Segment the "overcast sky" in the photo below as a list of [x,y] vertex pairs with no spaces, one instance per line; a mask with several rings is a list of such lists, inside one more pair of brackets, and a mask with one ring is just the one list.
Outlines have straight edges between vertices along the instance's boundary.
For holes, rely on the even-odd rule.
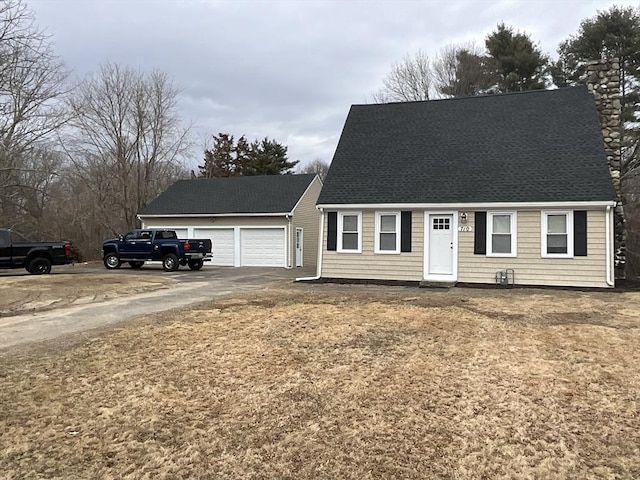
[[[369,102],[393,63],[421,49],[431,56],[446,44],[473,41],[482,46],[486,36],[501,22],[531,35],[544,52],[555,57],[558,43],[577,31],[580,21],[614,5],[636,5],[635,1],[550,0],[380,1],[336,0],[332,1],[290,0],[27,0],[28,5],[35,13],[37,22],[52,36],[56,52],[80,78],[106,61],[129,65],[145,71],[159,69],[170,75],[181,90],[180,113],[185,124],[192,122],[194,135],[199,145],[218,132],[227,132],[237,137],[244,134],[251,140],[268,136],[288,146],[290,159],[307,163],[317,158],[331,161],[350,104]],[[194,167],[202,158],[199,147],[190,166]]]

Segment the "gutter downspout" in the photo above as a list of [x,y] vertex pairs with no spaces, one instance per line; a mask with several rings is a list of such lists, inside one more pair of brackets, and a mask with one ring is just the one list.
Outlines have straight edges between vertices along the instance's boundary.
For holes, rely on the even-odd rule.
[[606,233],[605,231],[606,238],[606,282],[608,286],[615,287],[615,282],[613,278],[612,279],[611,258],[615,254],[611,250],[611,240],[612,228],[611,224],[612,218],[612,213],[611,206],[606,206]]
[[321,273],[323,244],[323,238],[324,216],[324,212],[323,208],[316,207],[321,213],[319,220],[319,234],[318,251],[317,268],[317,272],[316,276],[312,277],[302,277],[294,279],[296,282],[301,281],[310,281],[317,280],[321,277]]
[[292,217],[291,213],[286,215],[287,222],[286,243],[287,249],[286,247],[287,253],[286,252],[287,260],[287,269],[293,269],[293,262],[291,248],[295,243],[291,241],[292,229]]

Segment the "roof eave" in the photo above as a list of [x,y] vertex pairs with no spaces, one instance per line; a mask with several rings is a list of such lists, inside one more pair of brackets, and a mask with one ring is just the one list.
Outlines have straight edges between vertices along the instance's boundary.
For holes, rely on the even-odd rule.
[[162,217],[169,218],[192,217],[200,217],[204,218],[213,217],[235,217],[240,216],[244,217],[249,216],[253,216],[274,217],[292,215],[293,212],[279,212],[277,213],[208,213],[204,214],[200,213],[190,213],[168,214],[148,214],[142,213],[137,215],[138,218],[158,218]]
[[581,201],[527,202],[478,202],[456,203],[362,203],[354,204],[346,203],[342,204],[330,203],[317,204],[317,208],[322,209],[446,209],[459,209],[463,208],[467,209],[474,208],[482,209],[511,208],[548,208],[565,207],[580,208],[616,206],[617,200],[600,200],[598,201]]

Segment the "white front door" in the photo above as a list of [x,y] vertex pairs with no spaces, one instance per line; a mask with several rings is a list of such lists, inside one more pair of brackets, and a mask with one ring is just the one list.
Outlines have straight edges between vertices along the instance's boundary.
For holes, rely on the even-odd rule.
[[303,229],[299,227],[296,228],[295,249],[296,263],[296,267],[303,267]]
[[429,214],[428,217],[428,259],[427,276],[454,276],[454,218],[453,214]]

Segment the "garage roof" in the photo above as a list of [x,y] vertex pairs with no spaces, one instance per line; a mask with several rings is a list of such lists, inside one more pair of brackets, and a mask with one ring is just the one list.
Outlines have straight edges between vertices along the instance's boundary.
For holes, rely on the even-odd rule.
[[220,178],[201,178],[177,181],[164,192],[140,211],[139,215],[183,215],[234,214],[259,214],[290,213],[315,177],[315,174],[244,176]]

